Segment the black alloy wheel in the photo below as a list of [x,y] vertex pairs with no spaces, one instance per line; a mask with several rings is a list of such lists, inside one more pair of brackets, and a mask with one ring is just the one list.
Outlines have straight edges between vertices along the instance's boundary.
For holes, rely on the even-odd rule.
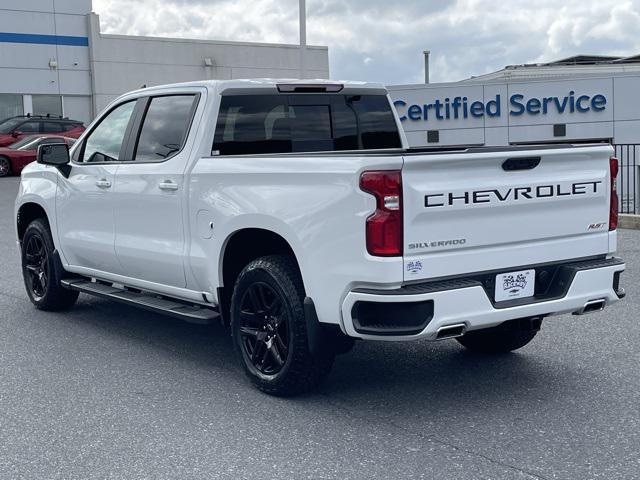
[[281,298],[266,282],[255,282],[245,291],[241,301],[239,330],[242,340],[243,355],[247,357],[255,370],[264,375],[275,375],[281,371],[287,360],[290,347],[290,337],[287,314]]
[[69,275],[64,269],[56,252],[47,220],[43,218],[39,218],[32,221],[27,228],[21,240],[22,264],[24,283],[29,298],[36,308],[49,311],[58,311],[67,309],[74,305],[78,297],[78,292],[63,288],[60,281]]
[[250,262],[240,273],[235,283],[230,306],[232,334],[235,346],[246,374],[257,388],[266,393],[279,396],[289,396],[311,391],[329,375],[336,352],[326,344],[311,351],[304,306],[305,290],[297,263],[292,256],[279,254],[260,257]]
[[0,157],[0,177],[10,176],[11,172],[11,164],[8,158],[4,157]]
[[35,301],[39,301],[43,299],[47,291],[50,279],[49,261],[48,256],[43,238],[37,234],[33,234],[28,239],[25,248],[24,260],[25,278],[26,285]]

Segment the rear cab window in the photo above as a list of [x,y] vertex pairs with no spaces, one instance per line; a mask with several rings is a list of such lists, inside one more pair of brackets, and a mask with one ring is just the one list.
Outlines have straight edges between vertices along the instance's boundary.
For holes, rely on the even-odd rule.
[[369,150],[402,148],[401,139],[391,106],[386,95],[370,94],[359,95],[339,94],[260,94],[254,95],[222,95],[212,152],[219,155],[251,155],[256,154]]

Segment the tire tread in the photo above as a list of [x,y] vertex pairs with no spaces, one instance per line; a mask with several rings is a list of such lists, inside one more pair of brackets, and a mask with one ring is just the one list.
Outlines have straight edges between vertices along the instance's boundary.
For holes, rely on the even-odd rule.
[[[233,306],[240,301],[240,293],[238,287],[247,273],[256,270],[261,270],[269,274],[275,281],[282,291],[289,306],[292,323],[290,330],[292,338],[292,358],[285,375],[281,377],[277,376],[274,380],[266,380],[255,375],[245,365],[245,371],[256,387],[266,393],[277,396],[290,396],[308,392],[320,384],[328,375],[333,364],[334,356],[330,349],[325,349],[316,355],[312,355],[309,350],[305,318],[304,305],[305,292],[301,276],[295,260],[290,255],[269,255],[255,260],[249,263],[240,274],[235,285],[231,303],[233,312]],[[232,331],[235,322],[232,313]],[[240,347],[236,341],[236,346],[240,351]],[[239,351],[241,359],[243,354]]]
[[[49,266],[50,276],[47,292],[41,300],[35,300],[32,296],[29,288],[26,283],[26,272],[22,272],[25,277],[25,287],[31,301],[37,309],[45,311],[61,311],[69,309],[76,303],[79,293],[62,287],[61,282],[65,275],[65,272],[59,260],[55,254],[56,250],[52,238],[49,225],[46,219],[42,218],[37,218],[30,223],[25,232],[22,243],[24,249],[25,241],[33,229],[42,237],[47,250]],[[24,250],[22,250],[23,261],[24,263]]]

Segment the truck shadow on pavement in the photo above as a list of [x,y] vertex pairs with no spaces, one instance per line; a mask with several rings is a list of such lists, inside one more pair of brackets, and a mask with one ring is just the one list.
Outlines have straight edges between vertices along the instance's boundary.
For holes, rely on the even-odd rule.
[[[358,342],[351,353],[337,357],[331,376],[317,391],[287,401],[298,403],[326,401],[328,397],[364,408],[394,409],[397,414],[418,408],[449,413],[473,408],[490,409],[513,402],[531,403],[558,394],[565,397],[572,388],[570,384],[589,380],[544,356],[544,345],[536,347],[536,342],[544,339],[544,328],[537,339],[517,353],[494,356],[485,356],[468,353],[454,340],[439,342]],[[239,385],[259,396],[245,377],[235,353],[228,329],[218,325],[200,326],[96,298],[82,296],[76,307],[60,319],[98,328],[101,336],[123,337],[134,345],[130,348],[152,349],[154,355],[168,355],[167,362],[188,362],[187,368],[199,368],[211,373],[211,389],[221,389],[219,382],[231,381],[235,389]],[[122,342],[122,338],[113,338],[117,342]]]

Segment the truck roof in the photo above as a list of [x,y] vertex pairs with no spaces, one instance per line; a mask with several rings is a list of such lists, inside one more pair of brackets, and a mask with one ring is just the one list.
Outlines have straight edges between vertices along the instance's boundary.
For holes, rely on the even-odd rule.
[[279,85],[288,85],[297,88],[327,87],[340,86],[340,91],[344,90],[348,91],[359,90],[371,90],[386,93],[386,87],[380,83],[368,82],[319,79],[309,79],[305,80],[295,79],[287,79],[259,78],[254,79],[214,80],[203,80],[146,87],[129,93],[145,92],[161,90],[166,90],[184,87],[203,87],[209,90],[216,90],[220,92],[228,90],[248,90],[252,89],[271,90],[276,90]]

